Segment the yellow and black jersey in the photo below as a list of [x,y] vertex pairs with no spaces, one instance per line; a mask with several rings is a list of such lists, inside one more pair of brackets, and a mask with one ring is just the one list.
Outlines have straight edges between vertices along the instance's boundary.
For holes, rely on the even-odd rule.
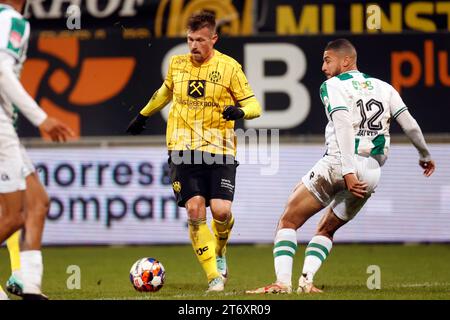
[[260,116],[260,107],[249,84],[240,64],[232,58],[215,50],[213,58],[198,67],[192,63],[190,54],[172,56],[164,84],[172,93],[172,105],[169,115],[166,135],[168,150],[195,150],[218,154],[227,154],[236,155],[236,138],[234,132],[234,121],[226,121],[221,115],[226,106],[239,104],[243,105],[251,99],[257,102],[245,111],[245,120]]

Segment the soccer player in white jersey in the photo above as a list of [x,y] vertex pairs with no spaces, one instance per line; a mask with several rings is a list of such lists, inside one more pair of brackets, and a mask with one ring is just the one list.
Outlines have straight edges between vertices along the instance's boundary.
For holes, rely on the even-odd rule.
[[313,277],[331,251],[334,233],[354,217],[360,210],[374,191],[380,178],[380,168],[386,160],[390,143],[389,128],[391,119],[395,119],[418,151],[419,155],[419,164],[424,170],[424,174],[427,178],[435,171],[435,164],[431,157],[420,128],[410,113],[396,90],[390,84],[357,71],[357,54],[353,45],[347,39],[338,39],[328,43],[324,51],[322,70],[327,78],[320,88],[320,94],[328,121],[325,132],[327,152],[303,178],[293,191],[278,224],[273,250],[276,278],[276,282],[267,286],[247,291],[247,293],[290,293],[292,289],[291,281],[293,260],[297,247],[296,231],[312,216],[324,208],[328,207],[317,228],[316,234],[309,243],[306,249],[303,269],[298,284],[297,293],[322,292],[313,285]]
[[[74,134],[72,130],[58,120],[48,116],[27,93],[18,79],[25,59],[30,32],[30,26],[20,13],[23,9],[26,0],[0,0],[0,244],[25,225],[25,240],[22,244],[22,252],[20,252],[20,260],[22,272],[23,290],[23,299],[46,299],[41,290],[43,268],[40,248],[44,223],[48,209],[48,197],[34,170],[32,164],[19,140],[13,124],[16,116],[16,108],[33,124],[41,130],[49,134],[53,141],[64,141]],[[7,295],[0,286],[0,299],[6,299]]]

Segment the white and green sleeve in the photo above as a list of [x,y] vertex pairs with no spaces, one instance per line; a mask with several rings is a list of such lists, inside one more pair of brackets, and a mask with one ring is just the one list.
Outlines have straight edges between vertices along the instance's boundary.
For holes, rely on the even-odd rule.
[[330,117],[335,111],[342,110],[348,110],[347,102],[342,94],[337,87],[330,83],[330,81],[325,81],[320,88],[320,97],[323,103],[327,113]]
[[431,161],[431,156],[424,137],[420,127],[417,122],[412,116],[408,110],[404,110],[406,111],[401,113],[396,119],[399,124],[406,135],[417,150],[419,154],[419,159],[422,161]]
[[400,114],[407,110],[407,108],[405,104],[397,91],[392,87],[391,88],[390,108],[390,110],[392,118],[396,119]]
[[427,161],[431,160],[431,156],[422,132],[420,127],[417,122],[410,113],[408,109],[397,91],[391,86],[391,93],[390,108],[392,117],[398,122],[404,132],[411,142],[416,148],[419,154],[420,161]]
[[30,32],[30,27],[28,21],[21,16],[18,12],[9,7],[4,5],[0,5],[0,51],[4,51],[13,56],[18,61],[22,61],[27,49]]
[[355,140],[355,135],[353,131],[351,116],[348,108],[346,99],[338,87],[331,85],[325,81],[320,88],[320,96],[324,105],[329,118],[333,123],[335,136],[340,153],[340,157],[342,168],[342,175],[344,176],[350,173],[356,173],[354,160]]
[[355,139],[355,135],[352,128],[352,123],[350,113],[345,110],[341,109],[334,113],[333,114],[333,122],[335,129],[335,133],[338,146],[340,151],[341,159],[342,171],[342,175],[344,176],[350,173],[356,173],[355,165],[354,161]]
[[47,118],[47,114],[40,108],[31,96],[27,93],[18,79],[18,70],[25,58],[26,51],[28,44],[30,30],[29,23],[17,12],[10,7],[5,5],[0,5],[0,90],[8,99],[12,104],[18,108],[21,112],[33,125],[38,126]]
[[27,93],[18,79],[14,72],[14,59],[9,55],[3,52],[0,52],[0,89],[6,96],[21,112],[32,124],[38,127],[47,117],[47,115],[38,105],[31,96]]

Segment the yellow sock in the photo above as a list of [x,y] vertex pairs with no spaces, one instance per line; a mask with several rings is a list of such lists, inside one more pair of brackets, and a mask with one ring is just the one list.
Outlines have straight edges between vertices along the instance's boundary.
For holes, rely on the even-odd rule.
[[213,236],[206,223],[206,219],[201,219],[197,220],[188,220],[189,229],[189,233],[193,248],[196,255],[199,261],[207,276],[208,282],[215,278],[220,276],[217,270],[216,258],[215,251],[215,245]]
[[21,266],[20,263],[20,239],[21,231],[19,230],[12,235],[8,238],[6,242],[10,257],[11,267],[12,272],[19,270]]
[[234,218],[232,215],[224,221],[219,221],[213,218],[212,225],[212,229],[214,233],[215,237],[216,255],[220,256],[224,256],[226,252],[226,245],[228,241],[230,234],[234,224]]
[[8,296],[4,290],[3,289],[1,285],[0,286],[0,300],[9,300]]

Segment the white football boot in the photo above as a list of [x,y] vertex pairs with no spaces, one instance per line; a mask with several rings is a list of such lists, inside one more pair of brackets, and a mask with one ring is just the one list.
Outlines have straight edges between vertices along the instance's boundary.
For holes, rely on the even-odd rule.
[[252,290],[247,290],[246,293],[249,294],[289,294],[293,291],[292,290],[291,286],[286,285],[279,283],[274,283],[269,285]]
[[308,280],[306,276],[302,275],[299,279],[297,292],[298,294],[307,293],[323,293],[323,291],[314,286],[312,281]]
[[220,276],[215,278],[209,282],[209,288],[208,286],[207,292],[220,292],[224,290],[224,281],[222,277],[223,276]]
[[220,274],[222,276],[224,285],[225,285],[228,279],[228,270],[227,266],[226,257],[224,256],[216,256],[217,270]]

